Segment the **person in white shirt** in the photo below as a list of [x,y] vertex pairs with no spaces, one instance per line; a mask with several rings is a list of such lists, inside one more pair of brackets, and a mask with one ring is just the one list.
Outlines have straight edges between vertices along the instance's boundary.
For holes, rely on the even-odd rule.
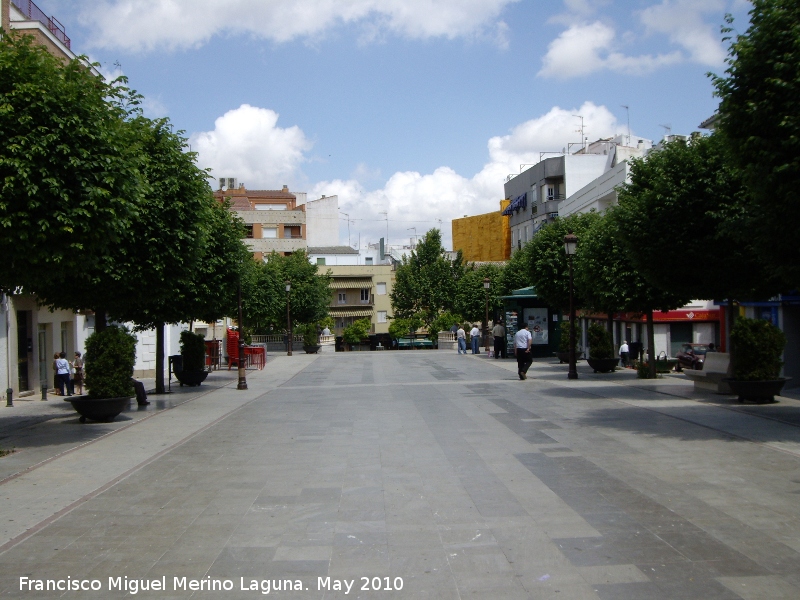
[[627,367],[629,360],[629,347],[627,341],[623,340],[622,344],[619,349],[619,354],[623,367]]
[[480,336],[480,331],[476,323],[470,331],[471,342],[472,354],[479,354]]
[[324,336],[329,336],[331,335],[331,331],[330,330],[327,326],[323,329],[322,334]]
[[55,361],[55,365],[58,378],[59,388],[60,393],[63,397],[66,388],[66,396],[72,396],[72,389],[70,381],[70,365],[66,358],[66,353],[62,351],[59,355],[59,358]]
[[463,354],[465,355],[467,354],[466,345],[466,333],[462,326],[459,325],[456,333],[458,348],[458,354],[461,355],[463,350]]
[[521,329],[514,335],[515,354],[518,365],[518,374],[521,381],[527,379],[527,372],[532,362],[531,348],[532,340],[532,336],[528,328],[528,323],[524,322]]

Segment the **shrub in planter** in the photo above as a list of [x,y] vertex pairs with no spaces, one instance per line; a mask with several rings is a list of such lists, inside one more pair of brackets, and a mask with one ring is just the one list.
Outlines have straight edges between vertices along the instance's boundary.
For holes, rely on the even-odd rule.
[[779,379],[780,371],[782,366],[781,355],[786,344],[786,337],[782,331],[765,320],[743,318],[738,318],[729,335],[733,346],[732,361],[733,380],[746,381],[763,381]]
[[180,335],[180,348],[182,359],[182,370],[189,372],[196,372],[204,370],[205,362],[205,339],[203,335],[187,331],[182,331]]
[[353,323],[344,329],[342,338],[346,344],[359,344],[364,339],[368,337],[371,327],[371,321],[369,318],[365,318],[353,322]]
[[303,339],[303,346],[315,346],[319,345],[319,341],[318,326],[313,323],[299,325],[296,329],[296,331]]
[[90,398],[117,398],[134,396],[134,388],[131,380],[136,356],[135,350],[137,339],[125,327],[109,326],[102,331],[93,333],[86,341],[85,366],[85,383]]
[[614,350],[610,333],[601,324],[594,323],[589,326],[587,338],[589,347],[590,357],[594,359],[609,359],[614,357]]

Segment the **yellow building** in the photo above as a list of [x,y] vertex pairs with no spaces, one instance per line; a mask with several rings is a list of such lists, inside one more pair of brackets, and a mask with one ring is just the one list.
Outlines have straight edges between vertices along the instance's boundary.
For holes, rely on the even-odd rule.
[[331,304],[328,312],[334,319],[334,335],[341,335],[344,329],[354,321],[363,318],[369,318],[372,324],[371,333],[383,334],[388,333],[391,304],[390,295],[393,286],[395,273],[392,265],[335,265],[320,267],[320,271],[327,269],[331,276]]
[[452,227],[453,251],[462,250],[463,260],[473,262],[504,261],[509,259],[511,246],[510,237],[509,217],[501,215],[502,211],[509,205],[509,200],[505,199],[500,201],[500,210],[494,212],[452,220]]

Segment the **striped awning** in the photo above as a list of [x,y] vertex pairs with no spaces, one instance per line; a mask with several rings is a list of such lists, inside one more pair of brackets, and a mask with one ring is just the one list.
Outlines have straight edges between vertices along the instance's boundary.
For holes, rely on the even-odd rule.
[[373,311],[369,309],[362,309],[344,308],[330,307],[329,312],[330,316],[335,317],[370,317],[373,315]]
[[366,278],[332,278],[330,285],[330,289],[358,289],[360,288],[365,289],[374,287],[371,276]]

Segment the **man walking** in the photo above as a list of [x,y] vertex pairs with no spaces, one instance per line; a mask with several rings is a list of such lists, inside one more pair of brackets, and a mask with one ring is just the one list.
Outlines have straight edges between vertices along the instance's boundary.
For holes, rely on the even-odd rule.
[[480,331],[476,324],[474,324],[470,332],[471,340],[471,344],[472,354],[479,354],[480,336]]
[[495,359],[499,359],[502,354],[502,358],[507,358],[506,343],[506,331],[502,321],[498,321],[494,326],[492,330],[492,334],[494,338],[494,351]]
[[527,379],[527,372],[532,362],[531,350],[532,336],[528,328],[528,323],[523,321],[522,327],[514,336],[515,353],[518,365],[518,374],[521,381]]
[[462,326],[459,324],[457,329],[456,334],[458,349],[458,354],[461,355],[463,350],[463,354],[467,355],[466,342],[466,333]]
[[627,367],[629,362],[630,353],[628,344],[626,340],[623,340],[622,344],[619,349],[619,354],[623,367]]

